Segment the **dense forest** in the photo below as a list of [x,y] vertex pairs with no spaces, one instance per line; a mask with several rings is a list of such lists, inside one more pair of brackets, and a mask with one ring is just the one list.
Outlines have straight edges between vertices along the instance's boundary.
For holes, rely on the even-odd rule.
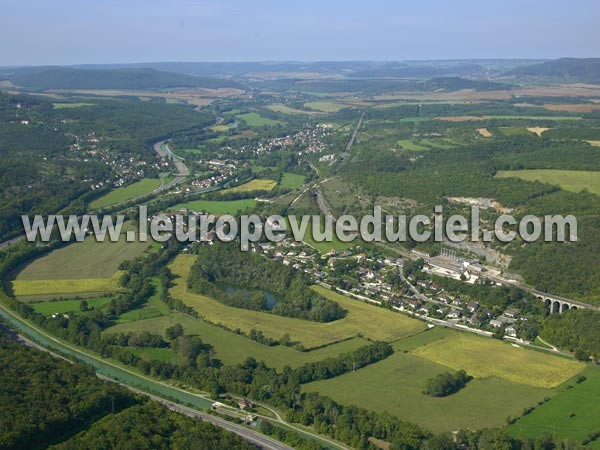
[[[275,314],[320,322],[329,322],[344,317],[345,311],[338,304],[319,295],[310,289],[308,278],[301,272],[252,252],[240,252],[236,243],[197,247],[198,256],[188,279],[188,286],[195,292],[213,297],[229,305],[247,309],[269,311]],[[242,288],[230,293],[222,288],[223,284],[237,285]],[[275,305],[268,305],[268,296],[270,292],[275,298]]]
[[542,323],[540,335],[541,337],[554,345],[568,350],[575,353],[577,359],[586,360],[593,358],[596,362],[600,362],[600,312],[582,309],[578,310],[572,310],[562,314],[554,314],[547,317]]

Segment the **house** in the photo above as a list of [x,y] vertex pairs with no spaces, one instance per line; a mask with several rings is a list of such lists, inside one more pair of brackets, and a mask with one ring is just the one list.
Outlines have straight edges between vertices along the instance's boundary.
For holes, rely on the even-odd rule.
[[513,324],[514,325],[510,325],[505,328],[505,334],[512,337],[517,337],[517,327]]
[[500,328],[504,326],[504,323],[500,320],[496,319],[492,319],[490,322],[490,325],[495,328]]
[[407,302],[408,306],[414,309],[418,308],[421,304],[421,303],[419,300],[415,299],[409,299]]
[[474,314],[470,319],[470,324],[476,327],[478,327],[482,325],[482,322],[478,315]]
[[238,400],[239,409],[243,411],[244,410],[255,407],[255,404],[247,399],[245,398]]
[[473,313],[479,309],[479,304],[476,302],[472,301],[467,304],[468,311],[472,313]]
[[516,318],[518,314],[518,310],[511,308],[512,309],[507,309],[504,313],[505,316],[509,318]]
[[461,313],[460,311],[455,309],[451,309],[449,313],[447,314],[447,318],[453,319],[457,319],[461,317]]

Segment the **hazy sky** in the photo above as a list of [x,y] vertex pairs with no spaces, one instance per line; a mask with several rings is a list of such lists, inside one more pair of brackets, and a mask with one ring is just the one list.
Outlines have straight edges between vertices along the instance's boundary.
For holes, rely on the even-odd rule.
[[0,0],[0,65],[173,61],[324,60],[368,60],[468,58],[498,57],[541,58],[600,56],[600,2],[596,0],[478,0],[355,1],[351,0],[245,0],[202,1],[182,0],[159,1],[145,0],[94,1],[90,0]]

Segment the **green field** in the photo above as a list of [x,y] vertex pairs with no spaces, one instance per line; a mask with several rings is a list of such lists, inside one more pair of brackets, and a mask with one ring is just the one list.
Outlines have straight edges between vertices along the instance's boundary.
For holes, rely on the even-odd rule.
[[537,169],[531,170],[521,170],[499,171],[496,176],[500,178],[506,178],[515,177],[530,181],[538,181],[551,184],[558,185],[565,190],[573,192],[580,192],[585,189],[592,193],[600,194],[600,172],[594,171],[551,170]]
[[123,234],[118,242],[97,242],[91,237],[56,250],[33,261],[20,271],[13,283],[14,294],[20,297],[29,297],[29,300],[40,300],[55,297],[107,292],[111,292],[119,289],[118,283],[121,273],[117,270],[121,262],[132,259],[143,254],[148,247],[150,243],[134,242],[126,242]]
[[229,131],[229,125],[215,125],[211,127],[210,130],[219,133],[224,133],[228,131]]
[[52,106],[56,109],[63,109],[76,108],[90,106],[95,106],[95,104],[91,103],[76,102],[72,103],[53,103]]
[[[80,309],[81,299],[73,299],[71,300],[64,300],[44,302],[34,303],[30,305],[37,312],[46,316],[49,316],[55,313],[60,313],[58,314],[73,312],[79,313]],[[99,309],[113,299],[109,297],[101,297],[99,298],[94,298],[86,299],[89,308]]]
[[271,191],[275,187],[276,183],[274,180],[268,179],[252,179],[251,181],[235,187],[227,189],[222,191],[223,194],[228,193],[242,192],[265,191]]
[[561,438],[570,438],[579,440],[587,436],[590,432],[600,430],[600,368],[591,366],[583,372],[587,380],[578,384],[573,382],[571,390],[566,386],[548,402],[540,406],[528,415],[524,416],[506,429],[513,435],[527,437],[538,437],[545,433],[554,434]]
[[305,176],[292,173],[286,172],[282,174],[282,177],[279,185],[283,188],[295,190],[304,184]]
[[443,398],[435,398],[424,395],[422,391],[428,379],[448,371],[446,367],[421,359],[410,354],[397,352],[384,360],[347,374],[332,379],[310,383],[303,386],[303,392],[317,392],[330,397],[343,404],[354,405],[378,412],[388,412],[404,420],[422,425],[427,429],[437,432],[448,432],[463,428],[476,429],[503,426],[508,415],[517,416],[522,412],[523,408],[532,406],[552,393],[551,390],[531,387],[510,382],[494,377],[469,382],[467,386],[457,393]]
[[309,362],[317,361],[351,351],[369,343],[364,339],[358,337],[306,352],[302,352],[290,347],[282,346],[275,346],[271,347],[263,345],[223,328],[178,312],[174,312],[165,316],[116,325],[106,330],[105,333],[124,332],[140,332],[145,331],[162,334],[170,326],[178,322],[183,326],[185,334],[199,336],[204,342],[214,346],[214,357],[220,360],[224,365],[231,365],[241,363],[248,357],[252,357],[259,361],[263,360],[268,366],[280,370],[285,366],[296,367]]
[[576,375],[584,369],[586,365],[567,359],[542,352],[529,350],[503,342],[466,333],[456,333],[448,337],[414,349],[412,354],[421,358],[456,370],[463,369],[470,375],[476,378],[498,377],[511,382],[542,388],[555,388]]
[[[312,235],[312,220],[308,224],[304,237],[303,242],[317,250],[322,253],[326,253],[332,250],[339,252],[341,252],[356,245],[360,243],[358,239],[351,242],[346,242],[340,241],[335,232],[333,235],[333,239],[331,242],[323,241],[319,242],[315,241]],[[291,229],[288,224],[288,230],[292,230]]]
[[209,213],[219,215],[227,214],[234,215],[241,211],[251,210],[256,208],[256,201],[253,199],[242,199],[238,200],[198,200],[177,204],[172,209],[188,208],[195,211],[206,211]]
[[283,123],[282,121],[271,119],[260,115],[254,112],[249,112],[251,113],[242,114],[235,116],[238,118],[245,121],[249,127],[256,127],[273,126],[278,125]]
[[160,298],[160,293],[162,288],[160,280],[154,278],[150,281],[154,289],[154,293],[143,306],[143,307],[128,311],[120,315],[117,320],[116,323],[120,324],[167,315],[171,312],[168,307]]
[[140,196],[150,193],[162,184],[162,179],[145,178],[141,180],[126,186],[115,189],[103,196],[91,202],[89,207],[93,210],[99,209],[127,201]]
[[308,111],[301,110],[293,108],[281,103],[273,103],[275,104],[268,105],[267,108],[275,112],[286,114],[295,114],[314,115],[319,114],[318,112]]
[[307,102],[303,105],[307,108],[318,111],[328,113],[338,112],[342,109],[347,108],[347,106],[332,102],[328,101],[316,101],[312,102]]
[[401,140],[397,141],[397,145],[398,145],[404,149],[412,151],[419,151],[426,150],[429,148],[424,146],[417,143],[416,141],[408,139],[403,139],[405,140]]
[[125,350],[132,353],[146,361],[157,360],[163,362],[174,362],[176,359],[176,355],[175,351],[169,348],[144,348],[124,347],[120,347]]
[[193,255],[178,255],[170,266],[172,273],[177,276],[171,291],[172,297],[181,300],[186,304],[196,309],[201,316],[211,323],[220,324],[232,330],[239,329],[247,334],[251,329],[261,330],[267,337],[278,339],[288,332],[292,341],[301,342],[305,348],[313,348],[348,339],[360,335],[373,340],[393,341],[419,332],[425,329],[425,323],[400,314],[351,299],[320,287],[314,289],[325,297],[337,302],[348,312],[345,318],[327,323],[321,323],[279,316],[272,314],[231,307],[205,296],[192,293],[187,290],[186,280],[195,258]]

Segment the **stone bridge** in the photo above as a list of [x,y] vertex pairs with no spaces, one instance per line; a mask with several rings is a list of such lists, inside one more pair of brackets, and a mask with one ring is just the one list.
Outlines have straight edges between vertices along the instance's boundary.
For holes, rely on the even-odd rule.
[[600,310],[600,307],[593,305],[557,296],[548,294],[532,289],[526,289],[543,302],[550,314],[561,313],[571,310],[584,309]]

